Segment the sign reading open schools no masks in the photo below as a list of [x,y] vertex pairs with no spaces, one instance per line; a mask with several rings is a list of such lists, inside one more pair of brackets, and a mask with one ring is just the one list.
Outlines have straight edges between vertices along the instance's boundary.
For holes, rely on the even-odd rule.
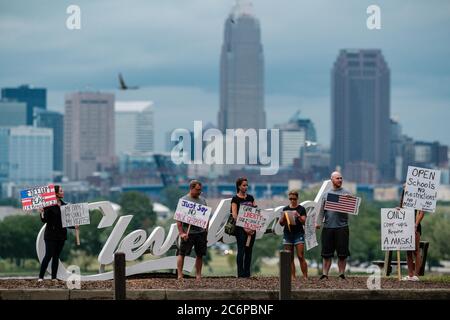
[[440,179],[440,172],[441,171],[411,166],[409,166],[407,176],[405,188],[405,192],[402,205],[405,208],[409,208],[431,212],[435,212]]

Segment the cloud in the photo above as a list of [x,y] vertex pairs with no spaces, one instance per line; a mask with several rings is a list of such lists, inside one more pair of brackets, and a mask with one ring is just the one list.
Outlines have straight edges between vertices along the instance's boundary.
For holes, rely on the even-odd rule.
[[[160,117],[167,120],[172,115],[165,110],[175,110],[185,116],[185,105],[215,123],[218,109],[219,59],[223,36],[223,24],[235,1],[230,0],[184,0],[158,1],[136,0],[132,2],[106,0],[100,1],[78,0],[74,3],[81,7],[82,27],[81,31],[70,31],[65,27],[66,9],[73,1],[0,1],[0,37],[2,41],[0,53],[0,87],[29,83],[49,88],[49,96],[57,96],[64,92],[84,89],[88,86],[102,90],[114,90],[117,86],[117,73],[122,72],[130,83],[150,88],[141,92],[155,102]],[[391,110],[407,120],[409,125],[424,128],[427,137],[435,133],[437,138],[450,143],[448,135],[432,124],[450,116],[450,111],[444,108],[450,99],[450,45],[447,40],[450,18],[450,2],[443,0],[406,2],[378,0],[377,4],[381,7],[382,30],[371,31],[366,28],[366,9],[373,1],[363,0],[335,1],[260,0],[254,1],[254,11],[261,24],[265,59],[266,107],[268,114],[277,109],[270,118],[282,122],[283,118],[288,119],[299,107],[304,115],[311,115],[318,128],[319,138],[329,142],[330,75],[332,66],[341,48],[381,48],[391,70]],[[419,118],[410,118],[406,105],[414,105],[418,110],[419,102],[427,106],[430,122],[423,124]],[[54,103],[62,105],[63,98]]]

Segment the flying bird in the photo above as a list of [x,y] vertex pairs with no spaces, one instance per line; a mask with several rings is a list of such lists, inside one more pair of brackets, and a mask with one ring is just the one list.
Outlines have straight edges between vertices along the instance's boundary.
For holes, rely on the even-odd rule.
[[120,86],[119,89],[122,90],[135,90],[139,88],[138,86],[132,86],[130,87],[126,85],[121,73],[119,73],[119,82]]

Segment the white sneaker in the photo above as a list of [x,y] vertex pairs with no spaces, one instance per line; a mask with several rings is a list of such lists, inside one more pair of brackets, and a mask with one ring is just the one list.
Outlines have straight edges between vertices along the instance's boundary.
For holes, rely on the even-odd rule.
[[411,279],[409,280],[414,281],[420,281],[420,279],[416,276],[414,276],[409,278]]
[[404,277],[400,280],[405,281],[411,281],[413,277],[407,276]]
[[38,283],[43,282],[43,280],[44,279],[40,278],[36,281],[38,281]]

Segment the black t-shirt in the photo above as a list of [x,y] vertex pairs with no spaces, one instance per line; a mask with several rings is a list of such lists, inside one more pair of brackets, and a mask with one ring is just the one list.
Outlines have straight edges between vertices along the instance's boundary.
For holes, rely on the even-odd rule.
[[[239,214],[239,210],[241,205],[253,206],[254,201],[254,197],[251,195],[247,194],[245,198],[242,198],[236,195],[232,197],[231,204],[233,203],[237,204],[237,214]],[[231,209],[231,205],[230,208],[230,213],[232,212]],[[236,227],[238,227],[237,225]]]
[[[297,217],[295,222],[297,223],[294,225],[290,225],[290,231],[286,220],[284,228],[284,233],[299,233],[304,234],[304,229],[299,217]],[[299,205],[295,208],[292,208],[289,206],[284,207],[281,214],[284,214],[284,211],[296,211],[298,212],[300,216],[306,216],[306,210],[303,206]]]

